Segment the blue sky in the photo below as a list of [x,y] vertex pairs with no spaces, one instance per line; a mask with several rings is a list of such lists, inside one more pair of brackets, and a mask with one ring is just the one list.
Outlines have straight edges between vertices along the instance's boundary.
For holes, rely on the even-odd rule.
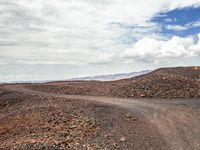
[[[197,36],[200,30],[200,25],[198,26],[194,26],[190,25],[189,27],[188,25],[192,23],[200,22],[200,8],[198,7],[185,7],[187,8],[183,8],[177,9],[159,14],[152,19],[153,22],[159,23],[162,27],[161,34],[166,34],[169,36],[173,36],[173,35],[185,37],[190,36]],[[169,26],[167,25],[176,26],[176,25],[179,26],[185,27],[183,26],[188,26],[186,29],[180,30],[171,30],[164,27]]]
[[161,67],[176,66],[184,66],[199,65],[200,55],[200,0],[136,0],[72,0],[74,1],[58,0],[0,0],[0,82],[6,81],[39,80],[54,80],[65,79],[83,76],[119,73],[129,72],[153,69]]

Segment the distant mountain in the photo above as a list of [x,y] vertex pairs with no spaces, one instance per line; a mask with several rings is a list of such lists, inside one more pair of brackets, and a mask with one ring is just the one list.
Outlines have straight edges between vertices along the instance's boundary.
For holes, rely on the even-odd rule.
[[91,76],[76,78],[69,79],[55,80],[33,80],[27,81],[29,80],[25,81],[8,81],[6,82],[0,81],[0,86],[1,84],[18,83],[45,83],[52,82],[61,81],[82,80],[88,81],[92,80],[105,81],[111,81],[120,79],[124,79],[133,77],[145,74],[151,72],[150,70],[146,70],[144,71],[139,72],[123,73],[118,74],[104,75]]
[[[172,98],[170,99],[177,98],[200,98],[200,66],[193,66],[191,67],[175,67],[163,68],[157,69],[148,73],[144,72],[136,73],[129,74],[125,76],[124,74],[118,75],[112,75],[96,77],[84,78],[79,79],[81,80],[85,79],[90,80],[112,80],[122,78],[124,79],[113,81],[72,81],[56,82],[44,84],[39,84],[31,85],[34,90],[42,91],[59,94],[80,95],[104,96],[113,97],[119,97],[132,98],[130,97],[139,98]],[[128,78],[129,75],[136,77]],[[141,73],[143,75],[136,76]],[[123,78],[127,77],[126,79]]]
[[104,75],[90,76],[77,78],[73,78],[70,80],[88,80],[86,81],[90,80],[94,80],[105,81],[110,81],[122,79],[129,78],[145,74],[151,72],[151,70],[146,70],[139,72],[123,73],[118,74]]

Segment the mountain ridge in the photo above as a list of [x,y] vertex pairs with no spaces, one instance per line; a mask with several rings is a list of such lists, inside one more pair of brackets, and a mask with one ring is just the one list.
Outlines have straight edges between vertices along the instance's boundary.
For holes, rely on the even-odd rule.
[[123,73],[114,74],[102,75],[89,76],[83,77],[73,78],[70,80],[87,80],[85,81],[91,80],[106,81],[110,81],[122,79],[129,78],[137,76],[151,72],[151,70],[144,70],[142,71],[137,72]]
[[50,93],[62,94],[77,95],[105,96],[114,97],[119,97],[128,98],[126,97],[135,98],[171,98],[169,99],[178,98],[195,98],[200,97],[200,67],[195,67],[181,67],[163,68],[157,69],[153,71],[146,74],[142,74],[142,75],[129,78],[112,81],[97,81],[91,80],[87,81],[82,80],[53,82],[51,82],[44,84],[38,84],[26,85],[31,89],[38,91],[44,91]]

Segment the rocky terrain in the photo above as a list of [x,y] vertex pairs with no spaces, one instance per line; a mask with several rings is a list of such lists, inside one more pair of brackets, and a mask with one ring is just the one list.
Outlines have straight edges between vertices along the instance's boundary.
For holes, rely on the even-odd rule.
[[1,89],[0,94],[0,149],[15,149],[20,150],[41,149],[56,150],[69,149],[73,150],[76,149],[80,150],[85,149],[85,150],[112,149],[145,149],[147,148],[154,149],[159,145],[160,149],[168,149],[169,147],[153,125],[146,122],[144,118],[139,118],[139,116],[132,113],[123,108],[107,105],[103,103],[92,102],[85,100],[81,100],[47,95],[17,92]]
[[100,82],[102,81],[76,81],[56,82],[36,84],[8,84],[0,85],[0,149],[4,150],[8,150],[12,149],[17,150],[77,150],[115,150],[113,149],[126,150],[139,149],[144,150],[149,149],[170,150],[179,149],[196,150],[200,149],[200,93],[199,89],[200,71],[200,67],[179,67],[177,68],[167,68],[159,69],[147,74],[132,78],[114,81]]
[[185,98],[200,97],[200,67],[179,67],[175,68],[164,68],[158,69],[152,72],[139,76],[127,79],[120,80],[114,81],[77,81],[55,82],[43,84],[36,84],[26,87],[35,90],[42,91],[59,94],[83,95],[103,96],[118,97],[126,97],[124,98],[131,97],[138,98],[142,97],[151,98]]

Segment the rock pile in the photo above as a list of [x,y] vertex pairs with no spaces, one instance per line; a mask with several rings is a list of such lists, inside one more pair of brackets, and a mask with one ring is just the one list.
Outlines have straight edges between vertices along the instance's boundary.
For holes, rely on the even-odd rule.
[[154,73],[147,76],[131,80],[125,84],[121,84],[116,90],[113,90],[112,95],[120,97],[140,97],[145,98],[143,97],[152,98],[183,98],[200,97],[200,87],[196,79],[191,79],[180,76],[164,74],[154,74]]

